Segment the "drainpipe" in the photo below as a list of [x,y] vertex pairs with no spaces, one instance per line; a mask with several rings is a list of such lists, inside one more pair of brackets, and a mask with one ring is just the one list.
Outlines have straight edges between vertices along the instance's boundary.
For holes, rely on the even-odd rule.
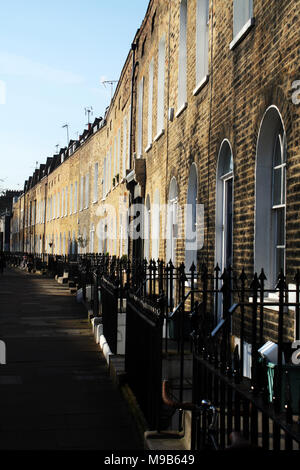
[[[136,51],[137,47],[135,43],[132,43],[131,49],[132,51],[132,67],[131,90],[131,98],[130,121],[130,127],[129,150],[129,166],[131,172],[133,169],[133,120],[134,104],[135,82],[135,71],[138,64],[136,61]],[[131,244],[130,235],[128,232],[128,259],[130,259],[131,251]],[[129,208],[133,202],[134,196],[132,191],[130,191]],[[131,219],[130,216],[128,221],[130,226]]]
[[214,0],[211,0],[210,4],[211,12],[211,16],[210,47],[210,69],[209,73],[210,85],[210,92],[209,115],[209,120],[208,143],[207,168],[207,207],[206,211],[207,217],[206,224],[207,222],[207,231],[206,238],[207,236],[206,245],[207,257],[206,262],[208,267],[209,259],[209,252],[210,218],[210,159],[211,145],[212,123],[213,99],[213,78],[214,80],[213,71],[214,73],[213,64],[213,58],[214,36],[214,30],[213,26],[214,16]]
[[[172,7],[172,3],[173,2],[169,1],[169,5],[168,10],[169,8],[168,29],[168,69],[167,74],[168,72],[167,79],[167,109],[169,112],[170,104],[170,71],[171,49],[171,25]],[[168,205],[168,200],[169,188],[168,184],[169,172],[169,158],[170,136],[170,132],[169,134],[170,128],[169,117],[167,117],[166,136],[166,147],[167,145],[166,154],[166,182],[165,193],[164,198],[165,196],[165,201]],[[163,249],[166,261],[166,262],[170,261],[166,259],[167,253],[167,245],[164,241],[164,249]]]
[[129,147],[129,151],[130,171],[132,168],[133,160],[132,156],[133,144],[133,123],[134,93],[135,93],[134,89],[134,85],[135,71],[138,64],[138,62],[136,62],[136,50],[137,46],[134,42],[131,47],[132,53],[132,70],[131,91],[131,101],[130,122],[130,138]]

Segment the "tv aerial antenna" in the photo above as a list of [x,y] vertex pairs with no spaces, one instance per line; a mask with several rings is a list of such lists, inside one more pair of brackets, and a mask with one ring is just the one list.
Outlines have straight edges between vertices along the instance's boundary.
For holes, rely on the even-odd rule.
[[88,127],[90,123],[90,116],[93,116],[93,108],[92,106],[90,107],[86,107],[85,110],[85,115],[89,116],[88,117]]
[[69,136],[69,124],[65,124],[61,127],[64,128],[65,128],[67,133],[67,148],[69,145],[69,141],[70,143]]
[[114,86],[115,83],[118,83],[118,80],[103,80],[102,83],[106,89],[108,85],[109,86],[111,87],[111,100],[113,96]]

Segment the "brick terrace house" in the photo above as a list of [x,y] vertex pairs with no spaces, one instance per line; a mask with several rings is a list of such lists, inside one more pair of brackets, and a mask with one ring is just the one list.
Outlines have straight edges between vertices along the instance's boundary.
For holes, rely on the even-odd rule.
[[14,191],[6,190],[0,197],[0,251],[4,251],[8,252],[10,249],[10,234],[11,220],[13,204],[22,193],[21,191]]
[[[172,260],[175,265],[183,261],[187,266],[205,261],[211,270],[218,263],[222,270],[230,265],[239,272],[243,267],[248,274],[264,269],[267,287],[271,288],[275,285],[278,273],[282,268],[290,283],[300,264],[299,212],[300,206],[299,140],[300,136],[299,2],[290,0],[180,0],[151,0],[143,22],[136,34],[124,65],[116,91],[103,119],[97,119],[78,140],[46,162],[25,184],[24,192],[14,207],[12,245],[14,250],[56,254],[108,252],[112,255]],[[183,227],[193,229],[195,225],[196,204],[204,204],[204,242],[200,249],[192,249],[187,238],[177,236],[177,210],[188,203],[193,208],[190,217],[183,218]],[[128,239],[128,210],[135,201],[145,203],[142,227],[144,236],[134,241]],[[289,334],[292,338],[295,334],[295,322],[291,323]],[[160,209],[167,205],[173,209],[167,213]]]

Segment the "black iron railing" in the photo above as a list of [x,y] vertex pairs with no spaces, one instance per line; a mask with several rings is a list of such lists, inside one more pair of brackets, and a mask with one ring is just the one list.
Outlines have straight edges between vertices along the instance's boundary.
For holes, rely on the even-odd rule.
[[[185,356],[192,353],[193,361],[193,373],[191,391],[194,403],[199,404],[203,398],[211,400],[219,410],[219,420],[218,443],[221,448],[227,445],[231,431],[241,431],[246,439],[267,449],[290,448],[299,447],[300,384],[299,377],[300,366],[292,363],[293,352],[292,341],[299,338],[300,294],[300,271],[288,282],[283,272],[279,274],[277,286],[268,290],[264,271],[248,278],[243,270],[239,275],[230,268],[221,272],[218,265],[212,272],[204,265],[186,270],[184,263],[176,267],[171,263],[139,261],[100,255],[80,255],[56,260],[56,271],[71,269],[72,263],[85,297],[87,285],[91,287],[94,316],[102,315],[105,330],[114,350],[117,331],[116,319],[121,306],[127,313],[125,362],[129,382],[151,427],[161,428],[161,398],[162,362],[174,348],[178,356],[178,385],[174,393],[181,403],[185,392],[186,383]],[[277,353],[273,364],[262,357],[259,350],[270,339],[277,345]],[[192,418],[192,447],[196,449],[199,432],[197,417]],[[11,255],[11,262],[19,265],[22,261],[22,254]],[[101,311],[99,301],[99,287],[101,291]]]

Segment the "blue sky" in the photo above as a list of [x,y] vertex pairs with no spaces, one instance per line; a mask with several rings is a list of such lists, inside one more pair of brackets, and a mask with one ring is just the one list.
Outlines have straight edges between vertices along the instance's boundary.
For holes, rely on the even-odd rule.
[[67,141],[66,130],[61,128],[65,123],[69,124],[70,139],[74,139],[84,130],[87,120],[84,109],[92,106],[94,110],[93,119],[104,114],[105,108],[109,105],[111,94],[110,86],[106,88],[101,84],[101,80],[118,80],[136,31],[140,26],[148,6],[148,0],[131,0],[127,3],[123,0],[50,0],[16,0],[12,2],[1,2],[0,15],[0,188],[22,189],[24,181],[33,173],[37,162],[40,164],[55,153],[56,145],[65,146]]

